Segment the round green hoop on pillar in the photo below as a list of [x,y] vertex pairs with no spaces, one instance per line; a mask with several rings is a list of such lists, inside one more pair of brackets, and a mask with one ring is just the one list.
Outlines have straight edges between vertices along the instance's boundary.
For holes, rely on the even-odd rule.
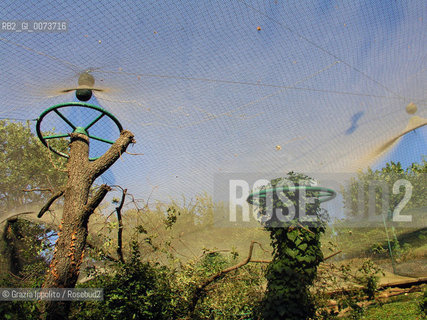
[[296,186],[292,187],[286,186],[281,186],[283,187],[270,188],[251,193],[247,198],[247,202],[253,205],[258,205],[253,202],[255,195],[259,198],[265,198],[267,193],[280,191],[287,192],[293,192],[297,190],[303,190],[318,192],[318,194],[314,197],[317,197],[321,203],[332,200],[336,197],[336,192],[333,190],[328,188],[315,186]]
[[[68,155],[55,149],[48,144],[47,140],[65,138],[70,136],[70,134],[43,135],[41,131],[41,124],[43,120],[46,115],[52,112],[56,113],[61,119],[71,127],[73,133],[78,133],[83,134],[87,136],[91,139],[113,145],[115,142],[104,138],[92,135],[89,133],[89,129],[99,120],[105,116],[111,119],[115,124],[119,130],[120,133],[123,129],[122,126],[116,117],[112,114],[101,107],[86,103],[82,102],[69,102],[55,105],[43,111],[37,120],[36,127],[37,136],[43,144],[50,150],[60,156],[67,158],[69,157]],[[79,126],[75,126],[69,119],[62,114],[59,110],[63,108],[67,108],[70,107],[80,107],[97,110],[101,113],[88,124],[84,127]],[[100,157],[90,157],[89,160],[94,161]]]

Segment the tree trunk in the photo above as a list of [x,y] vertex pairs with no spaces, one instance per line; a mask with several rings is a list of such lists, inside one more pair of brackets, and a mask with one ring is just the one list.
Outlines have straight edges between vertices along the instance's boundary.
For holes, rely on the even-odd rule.
[[[90,188],[95,179],[110,167],[126,149],[133,140],[133,134],[128,131],[122,131],[120,138],[114,144],[104,155],[94,162],[89,162],[89,139],[86,135],[75,133],[71,134],[70,157],[67,165],[68,173],[68,179],[64,194],[65,198],[63,212],[63,218],[59,229],[58,238],[55,246],[54,255],[42,288],[74,288],[79,275],[79,269],[83,259],[88,231],[88,221],[90,216],[111,188],[106,185],[102,185],[93,197],[89,199]],[[67,319],[70,307],[70,302],[64,301],[46,301],[42,308],[45,319]]]
[[0,271],[4,274],[11,273],[16,276],[19,276],[19,274],[22,269],[23,263],[22,259],[19,254],[18,239],[23,236],[19,232],[17,235],[14,229],[14,225],[18,221],[17,218],[6,220],[5,226],[3,231],[2,240],[2,247],[0,259]]

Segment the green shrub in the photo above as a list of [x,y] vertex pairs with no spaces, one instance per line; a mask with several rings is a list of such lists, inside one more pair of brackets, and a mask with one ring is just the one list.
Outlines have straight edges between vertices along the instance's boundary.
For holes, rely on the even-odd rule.
[[[257,319],[255,316],[264,291],[265,277],[264,279],[265,268],[265,264],[248,264],[227,274],[208,285],[205,290],[200,293],[198,297],[198,301],[191,319],[222,319],[226,320],[237,319]],[[174,278],[172,282],[173,307],[176,312],[177,319],[185,318],[188,314],[189,308],[189,303],[193,297],[198,286],[213,275],[239,262],[238,256],[234,255],[233,252],[225,254],[218,252],[208,252],[182,265],[174,271]]]
[[171,307],[171,292],[169,284],[169,279],[170,275],[165,267],[160,266],[141,261],[138,249],[134,244],[131,259],[125,264],[118,265],[118,269],[114,275],[109,275],[101,274],[82,286],[100,288],[104,288],[104,300],[99,302],[95,301],[75,302],[73,306],[71,319],[80,319],[84,320],[95,319],[157,319],[169,319],[173,317],[173,311]]
[[424,316],[426,316],[427,318],[427,286],[424,291],[424,293],[419,304],[420,313]]

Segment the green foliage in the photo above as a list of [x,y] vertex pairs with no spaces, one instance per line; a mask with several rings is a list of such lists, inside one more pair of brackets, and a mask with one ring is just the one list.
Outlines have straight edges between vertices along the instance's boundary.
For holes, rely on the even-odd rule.
[[[7,226],[3,236],[2,249],[1,247],[3,257],[8,257],[7,262],[11,264],[11,272],[4,272],[0,273],[0,288],[37,288],[41,287],[44,276],[48,268],[48,260],[52,253],[52,239],[56,234],[46,226],[19,219],[7,222]],[[0,319],[39,319],[39,312],[37,302],[31,301],[10,301],[5,302],[0,302]]]
[[[398,263],[402,262],[406,260],[411,255],[412,251],[411,244],[407,243],[400,244],[398,239],[396,238],[390,242],[390,245],[393,256]],[[370,252],[375,256],[385,256],[389,254],[389,252],[385,244],[377,243],[376,243],[371,247]]]
[[387,253],[387,249],[383,247],[384,246],[380,243],[376,243],[372,245],[370,251],[375,255],[382,255],[386,253]]
[[378,278],[379,280],[378,274],[382,272],[380,268],[373,263],[369,258],[363,262],[362,266],[358,269],[354,277],[357,283],[361,284],[363,288],[363,292],[367,295],[370,300],[374,299],[377,288],[378,282]]
[[30,320],[40,320],[40,315],[39,311],[35,302],[31,301],[21,301],[17,302],[13,301],[0,301],[0,315],[1,319],[8,320],[23,320],[21,319]]
[[[107,255],[115,258],[117,223],[112,215],[106,224],[104,215],[98,213],[91,218],[92,227],[99,220],[100,229],[91,228],[107,235],[100,243],[91,240],[91,244],[105,252],[97,254],[89,250],[85,253],[89,280],[77,286],[104,288],[105,298],[104,302],[73,302],[71,319],[183,319],[187,316],[189,302],[197,286],[216,273],[236,264],[246,257],[249,239],[261,240],[265,248],[269,248],[264,238],[268,233],[259,229],[222,230],[210,224],[213,204],[209,198],[202,197],[188,206],[172,203],[150,209],[146,208],[136,216],[133,211],[123,212],[125,243],[125,265],[107,260]],[[305,309],[304,303],[317,309],[314,317],[322,317],[321,308],[326,306],[332,297],[322,293],[337,289],[352,288],[349,293],[333,297],[338,303],[340,311],[350,306],[352,320],[372,314],[358,303],[363,296],[374,296],[380,269],[370,261],[356,259],[340,265],[324,262],[317,267],[320,251],[308,249],[319,245],[318,237],[310,232],[321,234],[321,224],[302,224],[303,228],[294,220],[282,228],[265,227],[272,234],[275,256],[280,252],[286,259],[276,258],[270,266],[260,263],[251,263],[229,273],[209,285],[197,305],[192,319],[261,319],[261,312],[266,313],[266,303],[273,308],[277,319],[291,319],[293,308]],[[0,303],[0,319],[38,319],[36,303],[30,302]],[[24,267],[21,274],[27,281],[10,276],[0,282],[0,287],[11,287],[40,286],[45,269],[30,265],[28,269]],[[25,257],[30,261],[33,254],[37,258],[41,248],[48,249],[35,238],[33,243],[31,239],[21,240],[24,247],[32,248]],[[41,236],[47,229],[23,223],[19,228],[37,234],[39,229]],[[345,235],[353,242],[367,232],[356,228],[350,236],[346,228]],[[270,255],[259,257],[264,253],[260,250],[255,252],[254,259],[270,259]],[[323,311],[323,319],[331,319],[333,315]],[[266,282],[266,274],[269,281],[276,281],[275,287]],[[385,319],[378,310],[376,319]],[[239,244],[239,247],[228,250],[232,244]],[[284,316],[277,315],[279,311],[285,312]],[[320,220],[325,221],[319,209]],[[310,284],[315,276],[314,287]],[[290,275],[284,274],[284,270],[288,270]],[[283,304],[287,310],[280,309]],[[360,246],[358,240],[355,245]]]
[[[313,288],[313,293],[316,297],[317,315],[322,319],[328,319],[335,314],[344,309],[349,308],[351,319],[360,319],[363,315],[365,310],[359,302],[367,298],[373,300],[377,291],[379,276],[384,274],[379,266],[369,259],[355,259],[348,262],[339,264],[329,263],[324,263],[319,270],[317,279]],[[328,310],[327,305],[331,298],[336,302],[337,310]],[[330,292],[336,292],[331,296]]]
[[[39,201],[45,199],[46,194],[38,192],[23,192],[23,189],[42,188],[56,189],[65,183],[66,175],[63,171],[57,170],[54,166],[60,169],[65,168],[66,159],[51,154],[40,142],[36,136],[32,133],[28,123],[25,125],[19,122],[12,122],[1,120],[0,123],[0,210],[6,210],[12,207]],[[66,145],[57,138],[58,147],[63,149]]]
[[[20,320],[24,319],[29,320],[36,320],[40,319],[40,315],[39,311],[37,307],[37,302],[31,301],[0,301],[0,319],[11,320]],[[9,274],[1,274],[0,279],[0,288],[10,288],[31,287],[35,287],[37,286],[32,286],[30,282],[26,282],[23,278],[16,277]]]
[[411,246],[409,243],[405,243],[402,245],[400,244],[398,239],[394,239],[391,243],[391,248],[396,261],[396,262],[400,263],[405,261],[409,259],[410,256],[411,258],[412,250]]
[[[74,302],[72,308],[72,319],[182,319],[187,317],[189,302],[196,287],[209,277],[226,268],[237,263],[235,256],[207,250],[205,254],[186,263],[179,263],[174,267],[167,267],[154,263],[143,262],[136,242],[133,242],[133,253],[125,264],[117,264],[107,273],[99,272],[92,268],[92,279],[77,287],[89,287],[104,288],[104,302]],[[192,319],[239,319],[248,318],[256,313],[256,309],[262,298],[264,265],[248,265],[229,274],[210,286],[204,297],[200,299]]]
[[366,258],[359,267],[354,270],[354,268],[350,263],[341,265],[339,276],[343,279],[347,286],[347,291],[339,299],[341,308],[350,307],[354,318],[360,318],[363,313],[363,309],[356,303],[365,296],[367,296],[369,300],[374,300],[378,285],[379,274],[383,274],[381,268],[374,264],[372,260]]
[[10,268],[12,273],[25,279],[27,285],[32,286],[34,281],[38,281],[39,277],[44,274],[47,268],[47,261],[51,257],[53,249],[52,241],[56,234],[53,230],[43,225],[20,219],[16,219],[7,222],[6,229],[3,235],[4,242],[1,244],[3,254],[9,258]]
[[[217,281],[209,285],[204,293],[200,297],[194,313],[191,319],[253,319],[256,314],[263,295],[263,290],[265,266],[262,264],[249,264],[226,275]],[[238,262],[233,254],[225,254],[206,250],[207,252],[200,257],[191,260],[186,263],[179,266],[172,271],[174,275],[172,283],[173,300],[173,304],[177,319],[181,319],[187,316],[189,303],[198,285],[213,275],[224,269],[236,264]]]
[[173,207],[169,207],[167,210],[167,215],[164,222],[167,229],[170,229],[174,225],[177,220],[177,219],[180,214],[180,212],[176,210],[177,209]]
[[215,319],[219,320],[244,319],[256,319],[258,314],[258,310],[262,300],[263,294],[262,284],[264,283],[264,279],[263,275],[265,271],[265,267],[261,265],[247,265],[234,273],[227,276],[211,286],[205,298],[198,304],[194,318],[197,319]]
[[[287,192],[288,201],[284,204],[275,193],[271,202],[272,207],[268,207],[268,199],[260,198],[260,216],[266,215],[267,210],[272,209],[274,213],[269,220],[265,222],[264,226],[270,232],[271,242],[273,249],[273,261],[269,264],[266,275],[268,283],[267,290],[263,303],[262,312],[264,319],[308,319],[315,316],[314,302],[309,290],[316,276],[317,268],[323,257],[320,247],[320,235],[325,231],[326,215],[321,209],[319,200],[306,204],[305,214],[315,219],[311,221],[299,221],[301,202],[307,200],[301,196],[300,192],[297,190],[293,192]],[[296,186],[301,185],[309,185],[310,177],[292,172],[285,178]],[[276,210],[281,209],[284,216],[290,215],[289,202],[290,200],[296,209],[295,219],[288,221],[281,221],[278,217]],[[285,182],[283,178],[273,180],[266,188],[274,188]],[[306,197],[314,197],[315,193],[307,191]]]
[[[38,203],[47,199],[50,195],[46,192],[24,192],[23,189],[49,189],[54,191],[65,183],[66,175],[64,171],[66,160],[56,156],[52,156],[31,131],[29,124],[0,120],[0,211],[6,211],[25,204]],[[0,258],[2,269],[3,286],[20,287],[33,287],[40,286],[47,267],[47,262],[51,253],[51,238],[56,234],[45,226],[14,218],[10,218],[2,227],[2,236],[0,244]],[[31,318],[36,309],[35,303],[29,302],[6,302],[0,308],[4,318],[16,319]],[[58,140],[56,146],[62,150],[67,147],[66,142]]]
[[[48,261],[52,253],[52,244],[53,238],[57,234],[43,225],[19,219],[15,219],[7,222],[0,248],[3,260],[3,269],[1,273],[0,278],[3,282],[3,287],[40,287],[48,267]],[[16,303],[20,306],[27,303]],[[16,308],[16,312],[19,312],[20,308]]]
[[420,317],[419,311],[416,302],[418,293],[410,293],[407,295],[402,295],[395,297],[390,298],[387,303],[381,304],[375,304],[367,307],[362,318],[360,319],[373,320],[380,320],[408,319],[420,320],[426,318],[422,316]]
[[[123,251],[126,257],[131,241],[136,239],[146,260],[155,261],[165,264],[176,258],[184,263],[191,259],[200,256],[203,252],[203,248],[231,249],[232,245],[238,253],[247,252],[251,241],[255,240],[261,243],[265,249],[269,249],[269,235],[257,222],[254,228],[220,228],[214,222],[214,217],[219,211],[217,204],[213,202],[211,197],[203,193],[190,201],[184,200],[180,201],[174,200],[169,203],[156,202],[147,206],[146,201],[142,201],[141,208],[124,211],[122,215],[123,223]],[[106,228],[105,215],[96,213],[91,216],[89,229],[90,233],[89,241],[99,249],[106,243],[111,243],[105,252],[115,257],[117,244],[117,228]],[[270,259],[272,255],[268,252],[258,258],[262,259]],[[113,222],[117,221],[115,215],[111,215],[107,220]],[[133,204],[128,202],[127,207]],[[226,208],[223,215],[227,214]]]
[[[412,195],[409,201],[405,206],[405,209],[420,208],[427,206],[427,199],[425,195],[427,191],[426,187],[427,171],[427,159],[423,159],[419,164],[415,163],[406,169],[403,169],[400,163],[389,162],[384,168],[374,171],[369,168],[364,172],[360,171],[356,177],[351,179],[349,183],[342,190],[345,207],[349,216],[358,216],[364,218],[374,214],[378,215],[386,209],[383,205],[384,196],[382,191],[381,186],[386,186],[389,198],[388,200],[389,210],[394,211],[405,195],[403,186],[398,193],[394,194],[392,191],[393,186],[398,180],[403,179],[409,181],[412,186]],[[375,212],[370,212],[370,198],[374,199]]]
[[73,306],[71,319],[80,319],[84,320],[95,319],[160,319],[169,319],[173,316],[173,311],[171,307],[171,291],[169,282],[170,276],[167,269],[156,264],[150,264],[141,260],[140,253],[136,243],[134,243],[132,252],[129,262],[117,265],[117,269],[115,275],[107,274],[97,274],[96,277],[83,285],[79,285],[79,287],[92,287],[104,289],[104,300],[101,302],[76,302]]
[[[219,228],[213,224],[213,209],[215,204],[207,194],[201,194],[188,204],[184,198],[182,202],[173,201],[167,204],[157,203],[149,209],[145,207],[135,216],[133,211],[126,212],[123,216],[124,226],[137,225],[132,237],[138,240],[139,246],[145,259],[169,265],[172,295],[172,304],[176,319],[186,318],[190,302],[197,287],[207,279],[220,271],[241,262],[242,252],[246,253],[252,239],[264,238],[263,244],[267,248],[267,235],[261,228],[253,229],[225,229]],[[265,264],[254,264],[245,266],[228,274],[209,285],[199,298],[193,317],[197,319],[235,319],[248,318],[249,314],[253,314],[261,299],[265,288],[265,281],[264,274]],[[262,255],[261,251],[256,251],[258,259],[269,259],[271,254]],[[229,250],[231,244],[237,245]],[[124,234],[128,233],[125,227]]]
[[[345,259],[360,258],[386,259],[390,259],[389,247],[388,246],[386,231],[382,222],[369,227],[355,227],[353,222],[347,220],[335,221],[333,227],[334,235],[330,227],[327,231],[328,233],[324,238],[332,239],[337,245],[336,250],[342,250],[343,252],[339,257],[345,257]],[[409,228],[403,225],[394,228],[394,234],[392,227],[387,229],[391,243],[393,255],[398,262],[416,258],[416,257],[423,258],[426,247],[425,237],[427,233],[427,228],[419,229],[422,225]],[[419,210],[419,217],[425,214],[423,210]],[[349,230],[352,230],[352,235],[349,234]]]
[[424,291],[423,295],[419,304],[419,308],[420,312],[422,315],[427,317],[427,286],[424,290]]

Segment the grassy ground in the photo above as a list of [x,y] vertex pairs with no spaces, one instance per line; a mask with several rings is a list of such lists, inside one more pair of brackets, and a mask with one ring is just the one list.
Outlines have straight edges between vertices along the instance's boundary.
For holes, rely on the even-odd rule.
[[[399,249],[393,250],[396,274],[393,271],[385,229],[381,226],[360,228],[351,226],[344,223],[329,229],[323,238],[324,252],[327,253],[329,245],[334,249],[329,251],[342,250],[342,254],[333,259],[337,263],[349,263],[356,267],[357,263],[364,258],[370,258],[385,271],[379,280],[379,284],[392,282],[419,277],[427,276],[427,228],[421,224],[418,229],[398,228],[393,229],[389,226],[387,231],[391,241],[395,240],[399,245]],[[390,319],[394,320],[407,319],[427,319],[421,316],[418,305],[422,293],[413,293],[392,298],[385,303],[372,305],[366,308],[362,315],[349,315],[344,319],[362,319],[385,320]]]
[[[326,235],[322,238],[326,255],[328,245],[333,244],[334,250],[342,250],[342,253],[333,260],[337,261],[347,261],[360,258],[372,258],[387,273],[392,273],[393,271],[387,239],[387,235],[384,228],[379,227],[367,228],[351,228],[345,225],[342,225],[334,227],[335,235],[331,234],[331,229],[327,230]],[[398,228],[392,229],[390,226],[388,229],[395,266],[395,275],[410,277],[420,277],[427,276],[427,228],[410,229],[406,228]],[[394,246],[398,243],[398,247]],[[392,278],[394,276],[388,275]]]
[[[406,319],[411,320],[420,319],[427,319],[421,316],[419,311],[418,304],[422,293],[411,293],[413,294],[404,295],[392,298],[386,304],[380,305],[373,305],[367,308],[363,315],[361,319],[378,320],[397,320]],[[351,317],[347,317],[347,319],[351,319]]]

